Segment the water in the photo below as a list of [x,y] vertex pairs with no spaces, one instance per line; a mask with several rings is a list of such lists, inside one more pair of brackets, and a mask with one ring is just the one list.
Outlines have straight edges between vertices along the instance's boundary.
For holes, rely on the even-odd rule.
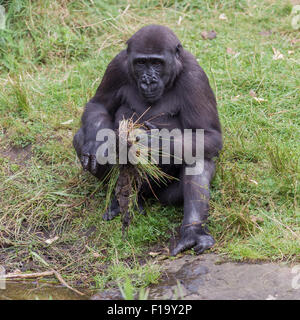
[[85,295],[87,296],[82,296],[74,292],[67,288],[60,285],[53,285],[46,283],[36,282],[38,281],[32,282],[27,281],[21,282],[16,282],[6,281],[6,289],[0,289],[0,300],[85,300],[89,299],[90,294]]

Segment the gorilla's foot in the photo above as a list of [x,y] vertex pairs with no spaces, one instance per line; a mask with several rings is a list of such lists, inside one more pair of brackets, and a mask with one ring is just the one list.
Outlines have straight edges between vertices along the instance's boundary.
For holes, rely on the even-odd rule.
[[118,214],[119,216],[120,210],[119,205],[117,200],[116,197],[114,197],[111,202],[107,210],[106,211],[103,215],[103,220],[108,221],[114,219]]
[[215,241],[213,237],[205,231],[201,225],[188,225],[190,226],[185,226],[181,227],[181,237],[177,246],[172,250],[171,255],[175,256],[179,253],[185,250],[193,248],[196,253],[196,254],[200,254],[204,252],[205,250],[209,249],[214,245]]

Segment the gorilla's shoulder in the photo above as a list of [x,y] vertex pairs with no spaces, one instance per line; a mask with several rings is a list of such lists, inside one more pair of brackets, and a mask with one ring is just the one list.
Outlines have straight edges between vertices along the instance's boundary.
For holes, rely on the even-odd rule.
[[125,50],[123,50],[117,54],[112,60],[109,64],[108,67],[109,68],[118,68],[120,71],[125,72],[125,70],[127,74],[127,51]]
[[206,75],[204,71],[200,65],[199,64],[195,56],[188,51],[186,49],[184,52],[184,60],[183,58],[184,64],[184,70],[187,71],[186,75],[190,75],[194,76],[199,75],[197,76],[206,78]]

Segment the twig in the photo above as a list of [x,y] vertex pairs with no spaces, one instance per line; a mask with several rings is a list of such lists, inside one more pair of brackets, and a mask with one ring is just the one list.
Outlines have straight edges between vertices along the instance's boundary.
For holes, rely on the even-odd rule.
[[22,273],[24,274],[14,273],[8,274],[3,276],[5,280],[6,279],[21,279],[38,278],[43,277],[50,276],[54,275],[61,284],[69,289],[82,296],[85,295],[85,294],[81,292],[76,289],[72,288],[71,286],[67,284],[60,274],[56,271],[54,270],[50,270],[52,271],[48,271],[36,273]]
[[58,272],[53,270],[54,273],[56,277],[61,283],[61,284],[65,286],[69,289],[82,296],[85,295],[85,294],[81,292],[74,288],[73,288],[65,282],[65,281]]
[[275,115],[285,113],[291,111],[289,110],[282,110],[274,113],[270,113],[269,115],[270,117]]
[[34,273],[29,273],[25,274],[17,273],[12,273],[2,276],[6,279],[16,279],[21,278],[19,279],[35,278],[44,277],[54,275],[54,272],[52,271],[44,271],[46,272]]

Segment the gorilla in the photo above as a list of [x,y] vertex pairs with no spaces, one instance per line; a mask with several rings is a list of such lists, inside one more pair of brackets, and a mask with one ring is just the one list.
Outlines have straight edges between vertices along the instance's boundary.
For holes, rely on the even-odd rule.
[[[82,126],[74,137],[73,144],[84,170],[88,170],[99,179],[103,179],[109,169],[109,165],[100,165],[96,159],[96,151],[101,143],[95,139],[99,129],[108,128],[116,131],[120,120],[134,117],[151,129],[155,128],[171,130],[175,128],[182,130],[192,128],[192,139],[186,142],[194,153],[196,129],[204,129],[204,156],[202,160],[203,169],[201,173],[193,175],[185,175],[185,169],[192,165],[184,162],[180,165],[172,163],[168,165],[162,165],[163,171],[179,179],[156,188],[155,192],[160,202],[169,205],[183,205],[184,216],[180,230],[180,239],[171,254],[176,255],[180,252],[193,248],[197,255],[213,246],[215,242],[205,224],[208,216],[209,204],[209,187],[215,171],[215,159],[218,155],[222,147],[222,136],[215,97],[205,73],[192,54],[185,50],[175,34],[168,27],[157,25],[148,25],[136,32],[127,42],[127,48],[123,50],[109,63],[102,80],[94,96],[86,105],[82,117]],[[118,202],[114,198],[103,217],[105,221],[113,218],[119,213]],[[140,193],[144,199],[149,195],[145,187]],[[172,151],[177,141],[170,139],[173,145]]]

